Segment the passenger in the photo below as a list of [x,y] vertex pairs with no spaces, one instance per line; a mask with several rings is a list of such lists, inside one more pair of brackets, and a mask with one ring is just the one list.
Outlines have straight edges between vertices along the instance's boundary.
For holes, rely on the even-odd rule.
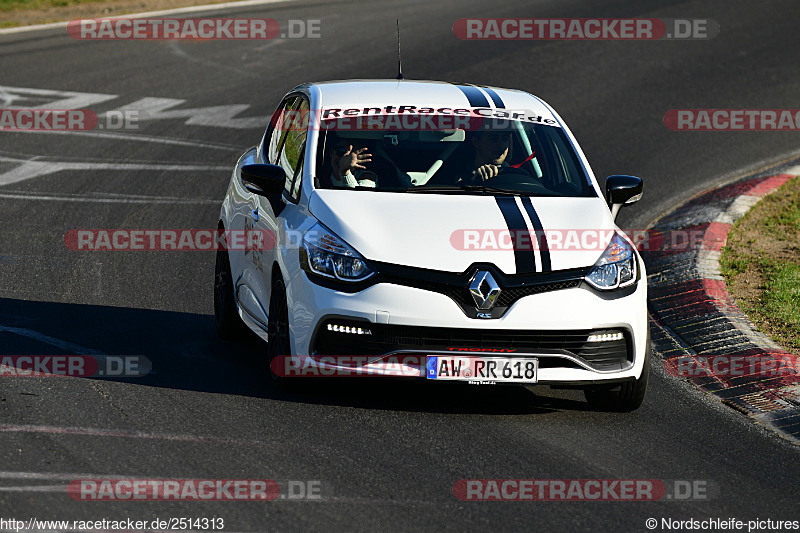
[[330,154],[332,171],[330,178],[334,187],[341,187],[354,188],[358,186],[375,188],[378,176],[363,165],[372,161],[372,155],[362,141],[356,140],[339,139],[332,149]]

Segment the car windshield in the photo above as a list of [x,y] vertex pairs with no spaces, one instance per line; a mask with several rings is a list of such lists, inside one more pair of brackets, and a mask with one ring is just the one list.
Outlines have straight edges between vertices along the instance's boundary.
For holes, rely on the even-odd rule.
[[426,129],[344,128],[335,121],[322,122],[317,151],[317,185],[322,188],[348,188],[356,190],[390,191],[401,192],[515,194],[530,196],[593,197],[596,193],[565,133],[560,127],[514,120],[486,120],[477,127],[445,129]]

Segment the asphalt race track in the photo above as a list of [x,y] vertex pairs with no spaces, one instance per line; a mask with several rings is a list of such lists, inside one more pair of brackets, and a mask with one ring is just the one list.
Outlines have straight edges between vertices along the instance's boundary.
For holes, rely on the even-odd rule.
[[[800,91],[800,11],[793,0],[496,2],[442,0],[438,2],[290,2],[235,9],[210,15],[321,20],[322,38],[261,41],[83,41],[71,39],[63,28],[0,36],[1,105],[63,107],[69,98],[98,113],[135,109],[149,113],[136,130],[57,133],[0,133],[0,355],[141,355],[152,361],[153,373],[141,378],[111,379],[0,377],[0,518],[77,520],[223,517],[226,531],[438,530],[646,531],[645,520],[722,518],[798,520],[799,449],[665,373],[656,358],[645,404],[632,414],[591,412],[579,392],[521,388],[450,386],[376,380],[323,384],[292,393],[275,391],[265,381],[263,347],[249,340],[226,344],[215,337],[212,306],[213,252],[75,252],[64,246],[64,233],[77,228],[214,228],[231,170],[239,154],[259,141],[269,115],[287,91],[303,81],[356,78],[393,78],[396,73],[395,17],[401,22],[403,70],[407,78],[457,81],[525,89],[552,103],[576,135],[599,178],[620,172],[645,179],[645,198],[618,218],[620,227],[644,229],[668,208],[746,167],[762,166],[789,156],[800,144],[797,132],[673,132],[662,123],[667,110],[702,108],[795,109]],[[720,24],[720,34],[711,40],[637,41],[464,41],[453,36],[453,22],[468,17],[592,17],[711,18]],[[650,502],[464,502],[452,494],[458,479],[527,479],[644,479],[701,481],[708,497]],[[262,502],[75,501],[64,490],[71,479],[104,477],[158,479],[272,479],[284,489],[293,481],[317,481],[321,498]]]

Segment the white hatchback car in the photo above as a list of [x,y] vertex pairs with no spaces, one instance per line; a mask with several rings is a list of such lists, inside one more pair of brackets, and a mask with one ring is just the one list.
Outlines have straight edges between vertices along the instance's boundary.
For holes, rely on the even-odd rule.
[[267,342],[267,357],[274,380],[284,382],[300,362],[337,375],[386,375],[382,363],[391,362],[396,374],[434,380],[459,380],[476,384],[515,383],[584,389],[589,404],[601,409],[634,410],[642,403],[648,384],[650,352],[645,268],[636,248],[613,221],[620,207],[641,198],[642,181],[632,176],[609,176],[603,194],[575,138],[555,111],[540,99],[522,91],[427,81],[361,80],[302,84],[288,93],[274,114],[261,141],[238,159],[221,209],[219,227],[225,230],[260,230],[274,236],[274,246],[218,252],[214,290],[217,331],[227,339],[249,329]]

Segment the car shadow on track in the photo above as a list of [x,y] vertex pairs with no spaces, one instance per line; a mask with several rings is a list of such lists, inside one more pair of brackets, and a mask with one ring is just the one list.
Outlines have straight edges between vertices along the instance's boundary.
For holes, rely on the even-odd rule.
[[552,393],[543,387],[535,392],[520,386],[475,386],[458,383],[430,383],[419,379],[367,378],[301,378],[287,390],[279,390],[270,383],[266,370],[266,349],[256,337],[234,342],[221,341],[216,337],[213,316],[177,312],[90,305],[0,299],[0,355],[95,355],[98,360],[108,357],[142,356],[149,360],[153,372],[140,377],[110,376],[84,378],[111,380],[146,386],[255,397],[288,402],[355,407],[369,409],[447,413],[468,413],[509,415],[534,414],[589,409],[576,392]]

